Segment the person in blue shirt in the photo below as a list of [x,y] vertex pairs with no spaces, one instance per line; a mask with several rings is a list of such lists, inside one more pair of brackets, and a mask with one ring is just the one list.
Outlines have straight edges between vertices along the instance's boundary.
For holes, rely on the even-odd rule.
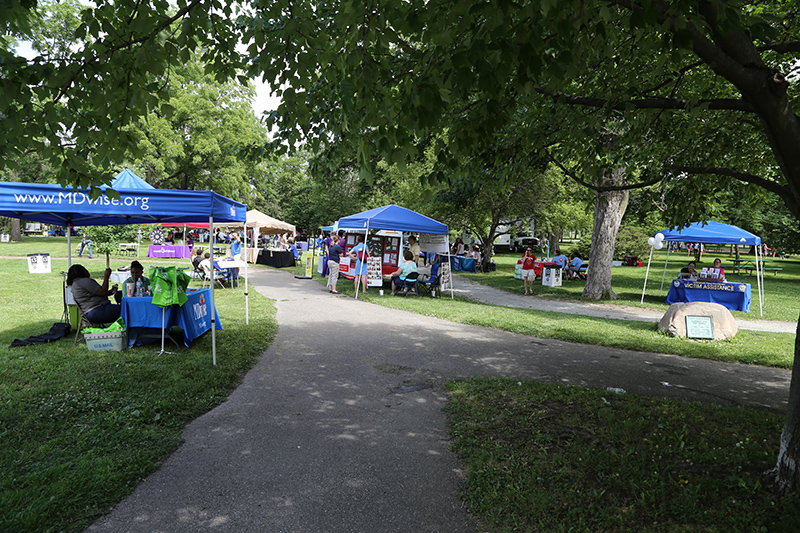
[[567,256],[563,254],[559,248],[556,248],[554,257],[552,259],[552,263],[557,263],[562,270],[567,266],[568,260]]
[[242,246],[240,237],[237,231],[231,234],[230,253],[233,260],[241,260],[241,250]]
[[417,265],[414,259],[414,254],[408,248],[404,252],[405,263],[400,264],[399,268],[392,273],[392,290],[391,294],[394,295],[397,289],[406,286],[405,280],[408,275],[413,272],[417,272]]
[[580,270],[584,263],[579,254],[577,252],[573,254],[573,258],[570,262],[569,266],[567,267],[567,271],[570,279],[574,279],[578,274]]
[[364,235],[356,235],[357,244],[350,250],[348,255],[355,260],[355,268],[353,269],[354,281],[354,286],[357,291],[359,280],[361,278],[362,286],[362,292],[366,292],[367,288],[367,259],[369,256],[369,248],[364,244]]
[[299,252],[295,243],[295,240],[291,237],[288,242],[289,247],[288,245],[290,251],[294,254],[295,261],[299,260]]

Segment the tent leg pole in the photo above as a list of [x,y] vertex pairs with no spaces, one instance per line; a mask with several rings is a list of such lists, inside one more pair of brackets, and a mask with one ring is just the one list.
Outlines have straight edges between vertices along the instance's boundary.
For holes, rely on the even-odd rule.
[[660,290],[659,293],[660,297],[663,293],[663,287],[666,275],[666,271],[667,269],[670,252],[668,248],[668,254],[665,263],[664,271],[663,271]]
[[645,297],[646,285],[649,273],[653,252],[653,247],[651,246],[647,268],[645,277],[644,282],[641,300],[640,304],[641,302],[643,305],[644,297]]
[[247,242],[247,223],[245,220],[244,229],[244,252],[243,256],[245,264],[244,269],[245,284],[245,288],[244,295],[245,293],[246,313],[246,325],[249,325],[249,307],[248,284],[248,272],[247,249],[248,251]]
[[210,239],[211,261],[211,280],[210,284],[211,288],[210,295],[211,295],[210,304],[212,343],[212,364],[216,367],[216,338],[215,333],[216,327],[215,298],[214,300],[216,273],[214,266],[214,248],[215,240],[214,235],[213,216],[209,216]]

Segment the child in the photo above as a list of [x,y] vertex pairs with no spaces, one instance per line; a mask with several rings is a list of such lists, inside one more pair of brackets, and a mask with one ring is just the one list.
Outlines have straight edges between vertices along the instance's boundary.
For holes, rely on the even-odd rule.
[[536,258],[532,250],[529,246],[522,258],[523,263],[522,268],[523,278],[525,291],[524,295],[533,294],[533,283],[535,279],[535,271],[534,269]]

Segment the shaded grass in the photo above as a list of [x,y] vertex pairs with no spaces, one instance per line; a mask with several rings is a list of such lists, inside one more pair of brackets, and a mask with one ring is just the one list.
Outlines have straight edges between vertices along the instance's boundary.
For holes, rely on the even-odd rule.
[[[0,324],[0,439],[0,531],[81,531],[128,494],[180,444],[182,431],[187,423],[221,403],[278,333],[273,303],[251,290],[249,327],[245,325],[243,291],[216,290],[216,303],[224,329],[217,332],[217,366],[212,366],[210,334],[195,340],[190,349],[184,348],[157,357],[157,345],[148,345],[121,352],[89,352],[84,344],[73,347],[72,336],[50,344],[8,349],[11,340],[45,332],[61,315],[61,277],[57,272],[67,266],[65,261],[53,261],[53,274],[28,275],[26,260],[0,260]],[[97,274],[106,265],[98,260],[84,263]]]
[[619,396],[600,390],[498,378],[479,378],[446,384],[452,398],[447,405],[453,448],[466,461],[467,469],[462,495],[472,513],[492,531],[794,531],[800,530],[800,508],[796,499],[774,497],[762,486],[761,473],[775,464],[783,417],[753,410],[626,395]]

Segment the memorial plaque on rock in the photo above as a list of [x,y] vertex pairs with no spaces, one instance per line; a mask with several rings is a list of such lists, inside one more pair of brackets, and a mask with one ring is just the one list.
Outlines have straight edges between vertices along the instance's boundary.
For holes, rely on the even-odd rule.
[[685,315],[686,329],[686,338],[710,339],[714,339],[713,317],[709,316]]

